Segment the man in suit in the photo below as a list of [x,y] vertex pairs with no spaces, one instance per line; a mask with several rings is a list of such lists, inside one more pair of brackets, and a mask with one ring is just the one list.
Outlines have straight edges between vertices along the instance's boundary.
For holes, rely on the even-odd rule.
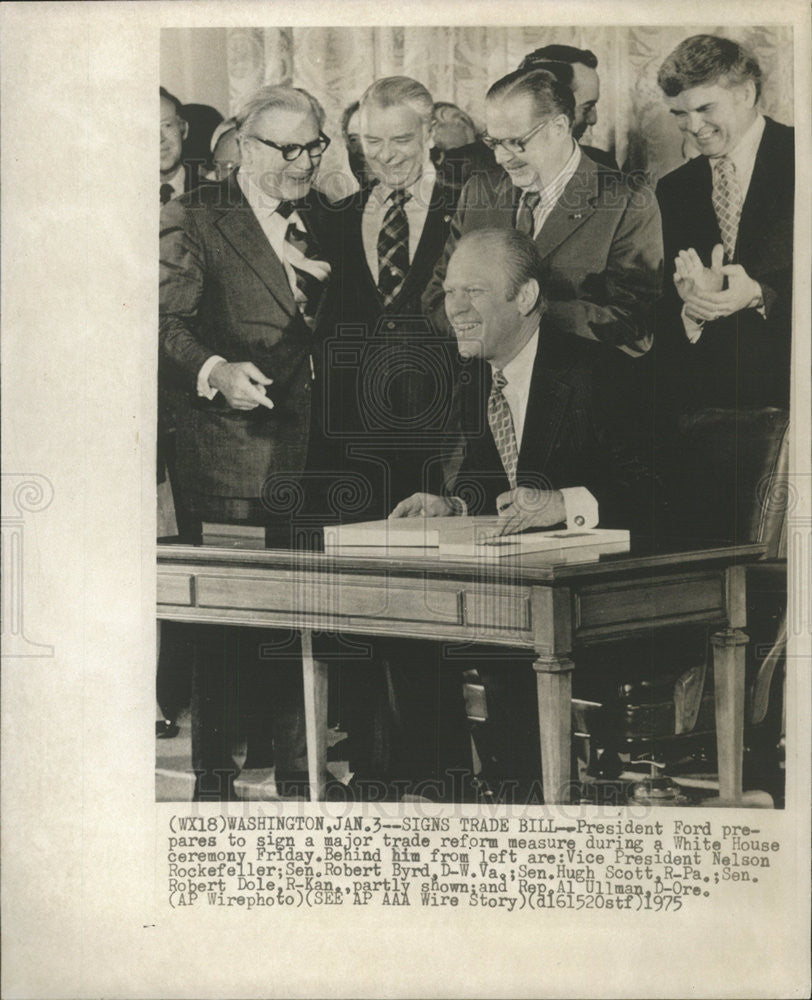
[[678,410],[701,406],[789,406],[794,186],[794,131],[758,111],[762,77],[757,61],[736,42],[709,34],[687,38],[669,55],[659,70],[658,81],[679,129],[694,142],[700,154],[660,180],[657,193],[662,213],[667,275],[663,306],[663,336],[658,343],[658,369],[673,406]]
[[[329,139],[321,132],[325,114],[319,103],[303,90],[282,86],[262,88],[236,117],[242,158],[238,172],[167,203],[162,214],[160,316],[161,351],[169,371],[186,390],[186,403],[177,417],[178,474],[193,515],[200,521],[265,526],[267,544],[289,545],[291,527],[286,513],[275,506],[275,483],[297,481],[308,465],[314,405],[319,396],[316,343],[331,269],[324,248],[328,245],[329,211],[309,191]],[[233,797],[240,739],[248,739],[248,765],[265,766],[263,736],[273,729],[278,788],[298,780],[305,768],[300,667],[296,636],[213,626],[199,646],[193,686],[193,751],[197,797]],[[272,728],[268,717],[270,704],[276,703]]]
[[[469,359],[455,390],[453,440],[445,461],[445,490],[439,494],[417,492],[396,506],[391,517],[450,516],[460,513],[501,515],[504,532],[563,524],[573,527],[611,526],[645,530],[652,524],[653,479],[613,427],[612,414],[599,411],[591,389],[590,365],[577,338],[563,336],[548,325],[538,276],[542,267],[537,246],[530,237],[510,228],[473,230],[463,236],[450,257],[443,285],[445,308],[463,357]],[[537,778],[538,731],[533,673],[528,662],[469,650],[466,665],[476,664],[484,684],[492,726],[490,741],[477,746],[491,782],[519,781],[523,795]],[[418,746],[430,745],[441,711],[430,675],[423,682],[423,703],[412,724]],[[405,676],[399,683],[414,686],[414,676]]]
[[339,219],[343,276],[338,335],[325,345],[330,374],[327,432],[343,451],[347,469],[364,480],[366,502],[351,512],[356,519],[385,516],[399,498],[429,474],[451,389],[451,355],[422,312],[421,299],[446,240],[459,191],[439,177],[431,158],[434,105],[430,94],[420,82],[404,76],[377,79],[360,98],[359,127],[366,169],[376,181],[343,203]]
[[424,299],[424,307],[440,322],[443,281],[448,260],[461,235],[478,228],[515,228],[534,236],[542,261],[541,281],[548,303],[547,322],[563,333],[600,347],[599,357],[606,357],[606,348],[614,348],[633,358],[646,353],[653,339],[649,310],[661,291],[662,243],[659,212],[654,195],[645,182],[607,169],[584,155],[573,138],[574,99],[571,91],[546,70],[514,71],[491,86],[486,99],[487,142],[495,151],[501,173],[474,175],[463,190],[446,246]]
[[535,50],[527,55],[519,66],[518,70],[547,69],[572,90],[575,101],[572,135],[574,140],[580,144],[582,150],[593,160],[611,169],[618,169],[614,156],[605,150],[582,144],[581,140],[588,129],[598,123],[597,106],[600,95],[600,80],[597,71],[598,59],[592,51],[561,44],[551,44]]

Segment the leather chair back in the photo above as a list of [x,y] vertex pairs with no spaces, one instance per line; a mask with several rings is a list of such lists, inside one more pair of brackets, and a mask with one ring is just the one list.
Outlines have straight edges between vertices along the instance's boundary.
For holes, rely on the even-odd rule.
[[735,410],[711,408],[689,413],[682,418],[675,442],[663,464],[663,477],[668,504],[667,532],[678,537],[702,541],[762,542],[768,546],[767,558],[783,557],[786,549],[785,518],[788,499],[788,414],[784,410],[769,408]]

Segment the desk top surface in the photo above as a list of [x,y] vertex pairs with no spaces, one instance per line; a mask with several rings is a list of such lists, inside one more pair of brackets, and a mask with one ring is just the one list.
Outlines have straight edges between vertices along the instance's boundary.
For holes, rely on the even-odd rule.
[[587,577],[606,577],[709,566],[720,567],[755,563],[764,556],[765,545],[750,543],[737,544],[727,543],[700,545],[670,541],[653,545],[650,540],[632,538],[631,551],[619,553],[600,553],[593,549],[572,549],[554,553],[537,552],[503,557],[498,560],[440,556],[438,550],[399,547],[390,549],[353,547],[324,552],[290,549],[261,549],[230,546],[159,545],[157,549],[159,570],[194,566],[264,570],[281,569],[328,575],[338,573],[375,575],[384,574],[424,575],[428,578],[464,578],[516,584],[563,581]]

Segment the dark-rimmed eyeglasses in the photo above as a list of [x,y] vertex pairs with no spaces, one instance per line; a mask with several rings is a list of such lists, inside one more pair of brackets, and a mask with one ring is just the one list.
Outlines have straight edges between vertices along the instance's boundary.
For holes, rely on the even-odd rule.
[[526,145],[530,139],[553,119],[547,119],[534,127],[523,136],[515,138],[496,139],[486,134],[482,136],[482,140],[485,145],[493,151],[500,146],[508,152],[512,154],[519,154],[525,152]]
[[270,140],[254,135],[249,137],[263,144],[280,152],[285,160],[289,162],[297,160],[306,151],[311,159],[320,157],[328,147],[331,141],[329,137],[320,132],[318,138],[307,144],[278,144]]

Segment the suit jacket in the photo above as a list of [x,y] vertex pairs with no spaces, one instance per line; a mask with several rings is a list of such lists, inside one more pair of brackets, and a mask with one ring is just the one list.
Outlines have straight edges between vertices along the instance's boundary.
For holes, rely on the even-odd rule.
[[362,218],[369,192],[360,192],[343,203],[337,216],[339,233],[337,252],[342,261],[342,277],[337,306],[340,322],[333,337],[324,342],[324,365],[328,373],[326,430],[331,440],[339,442],[347,458],[367,456],[367,473],[373,478],[371,506],[364,513],[386,515],[393,505],[414,489],[423,468],[441,453],[440,435],[446,423],[453,385],[456,351],[451,337],[438,335],[422,311],[421,299],[446,242],[459,191],[439,178],[434,185],[421,237],[401,288],[392,302],[385,306],[368,265],[362,240]]
[[[652,342],[649,310],[662,291],[662,243],[660,219],[656,198],[646,182],[609,170],[583,155],[576,170],[535,240],[543,261],[541,288],[549,304],[546,320],[561,332],[621,348],[630,355],[645,354]],[[442,322],[442,284],[449,258],[462,234],[477,228],[513,228],[521,194],[504,171],[473,175],[463,190],[448,240],[423,303],[438,324]]]
[[[269,473],[299,475],[305,466],[309,438],[313,379],[310,361],[318,337],[304,322],[296,306],[283,265],[271,248],[234,175],[221,182],[204,185],[164,206],[161,223],[160,346],[167,372],[186,390],[185,404],[177,414],[178,475],[183,489],[195,498],[204,518],[211,503],[221,510],[242,511],[260,498]],[[259,407],[250,411],[231,409],[220,393],[212,401],[196,396],[197,375],[205,360],[216,353],[230,362],[251,361],[274,382],[266,389],[276,408]],[[328,231],[328,210],[313,193],[298,210],[304,225],[320,240]],[[329,308],[325,298],[318,319]]]
[[710,264],[711,249],[722,240],[712,203],[712,172],[707,157],[699,156],[666,175],[656,188],[662,214],[666,265],[666,278],[661,308],[663,336],[658,352],[659,371],[685,405],[761,405],[788,406],[791,332],[793,215],[794,205],[794,130],[767,118],[741,216],[734,259],[762,288],[766,315],[762,317],[756,310],[746,310],[707,324],[695,346],[686,339],[680,316],[682,304],[673,285],[674,259],[681,249],[695,248],[706,265]]
[[[554,331],[545,328],[543,323],[534,365],[517,468],[517,485],[546,489],[585,486],[598,499],[601,526],[626,528],[649,533],[655,523],[653,503],[660,501],[656,480],[650,469],[640,461],[626,443],[610,412],[602,412],[592,389],[591,363],[580,345]],[[474,359],[456,387],[454,399],[454,438],[444,463],[446,494],[464,498],[471,514],[495,514],[497,496],[510,488],[487,420],[487,403],[491,385],[491,366],[486,362]]]

